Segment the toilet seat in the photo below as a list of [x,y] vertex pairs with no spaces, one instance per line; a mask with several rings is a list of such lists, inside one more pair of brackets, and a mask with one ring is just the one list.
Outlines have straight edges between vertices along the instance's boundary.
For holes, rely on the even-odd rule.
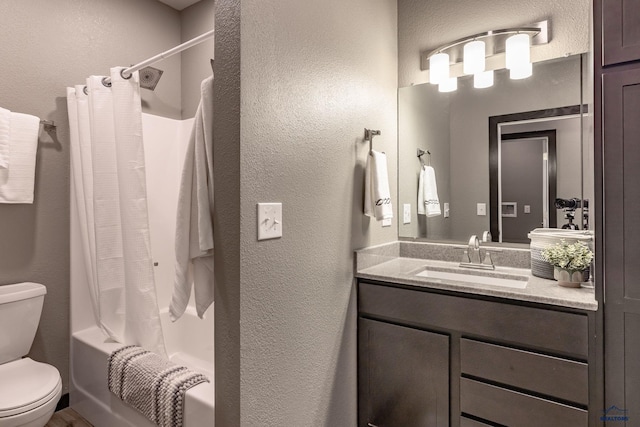
[[48,403],[55,398],[59,398],[61,391],[61,379],[58,370],[50,365],[35,361],[29,358],[25,358],[0,365],[0,403],[0,424],[3,419],[34,410]]

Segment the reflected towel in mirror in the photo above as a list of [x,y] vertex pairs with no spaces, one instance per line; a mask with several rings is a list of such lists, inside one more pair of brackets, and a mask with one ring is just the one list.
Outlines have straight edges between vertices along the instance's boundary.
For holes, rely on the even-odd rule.
[[441,215],[441,210],[438,196],[435,172],[432,166],[423,166],[420,173],[418,189],[418,214],[427,216],[428,217],[433,217]]

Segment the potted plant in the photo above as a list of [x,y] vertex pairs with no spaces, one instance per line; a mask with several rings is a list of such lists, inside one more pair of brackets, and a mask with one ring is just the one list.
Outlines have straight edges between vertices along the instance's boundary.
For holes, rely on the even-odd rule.
[[593,252],[584,242],[568,243],[562,239],[561,242],[546,248],[542,252],[542,258],[549,263],[554,266],[554,277],[560,286],[569,287],[580,287],[580,283],[586,281],[585,273],[587,272],[593,259]]

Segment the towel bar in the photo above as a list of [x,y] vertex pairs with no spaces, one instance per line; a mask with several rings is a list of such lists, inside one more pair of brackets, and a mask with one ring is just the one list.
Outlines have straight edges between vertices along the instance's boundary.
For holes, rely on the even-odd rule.
[[424,162],[422,158],[423,155],[426,154],[428,155],[428,166],[431,166],[431,154],[429,150],[425,151],[420,149],[417,149],[417,156],[424,167]]
[[374,136],[378,136],[382,134],[381,133],[380,130],[373,130],[365,128],[364,131],[364,141],[368,141],[369,143],[369,150],[371,153],[372,149],[372,141]]
[[44,126],[46,128],[56,128],[55,122],[51,120],[40,120],[40,124]]

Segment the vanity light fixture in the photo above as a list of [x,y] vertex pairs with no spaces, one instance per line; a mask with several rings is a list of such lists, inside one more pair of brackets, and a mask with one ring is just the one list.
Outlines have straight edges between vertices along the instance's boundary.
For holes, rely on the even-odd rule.
[[443,81],[438,84],[438,88],[439,92],[447,93],[448,92],[452,92],[457,90],[457,80],[459,80],[455,77],[451,77]]
[[465,44],[463,50],[463,72],[466,74],[472,75],[485,71],[485,41],[475,40]]
[[494,70],[485,71],[478,73],[474,74],[474,88],[487,88],[493,86],[494,82]]
[[433,84],[440,84],[448,79],[449,79],[449,55],[446,53],[436,53],[429,58],[430,70],[430,82]]
[[530,50],[532,45],[545,44],[549,42],[549,35],[548,20],[528,25],[528,26],[489,31],[460,39],[431,51],[421,53],[421,67],[423,71],[429,70],[429,81],[433,84],[438,84],[441,92],[456,90],[457,84],[453,79],[467,75],[474,75],[474,87],[483,88],[493,86],[493,71],[505,68],[510,70],[511,79],[523,79],[532,75],[532,68]]
[[510,70],[510,79],[523,79],[532,75],[532,65],[530,59],[530,35],[523,33],[519,33],[509,37],[506,41],[505,63],[506,68]]
[[532,63],[526,63],[515,68],[509,69],[510,75],[510,79],[515,80],[524,79],[532,75]]

